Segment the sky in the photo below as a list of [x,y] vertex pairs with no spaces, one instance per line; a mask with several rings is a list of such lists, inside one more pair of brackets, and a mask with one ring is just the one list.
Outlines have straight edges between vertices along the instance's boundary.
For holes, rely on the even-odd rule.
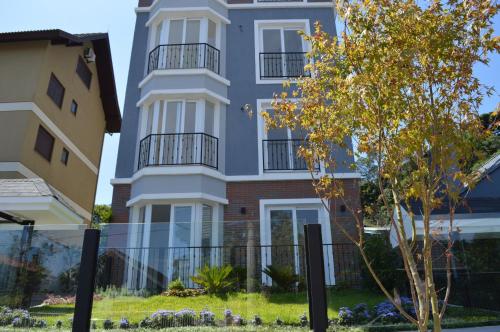
[[[0,0],[0,32],[46,29],[61,29],[71,33],[109,32],[118,98],[122,112],[128,73],[135,21],[135,8],[138,0],[88,0],[84,1],[68,0]],[[106,134],[96,197],[96,204],[110,204],[112,197],[112,187],[109,182],[114,177],[119,139],[119,133],[111,136]],[[483,83],[494,87],[500,92],[500,55],[496,54],[488,67],[482,65],[476,67],[475,71]],[[492,111],[500,100],[498,92],[493,96],[486,99],[481,108],[481,113]],[[495,31],[500,35],[500,14],[495,19]]]

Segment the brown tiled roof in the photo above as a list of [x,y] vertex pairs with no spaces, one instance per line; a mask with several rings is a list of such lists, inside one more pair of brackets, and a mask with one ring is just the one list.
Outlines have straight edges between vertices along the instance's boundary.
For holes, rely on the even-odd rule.
[[93,47],[96,54],[96,61],[100,90],[100,94],[105,114],[106,124],[106,130],[111,133],[120,132],[121,126],[121,116],[117,97],[116,88],[108,33],[99,33],[71,34],[62,30],[56,29],[52,30],[46,30],[24,31],[0,33],[0,43],[5,42],[16,42],[42,40],[50,40],[53,44],[80,45],[86,42],[92,42]]

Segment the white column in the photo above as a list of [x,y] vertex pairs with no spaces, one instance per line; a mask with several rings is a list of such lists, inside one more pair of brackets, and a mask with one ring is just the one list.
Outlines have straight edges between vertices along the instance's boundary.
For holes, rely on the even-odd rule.
[[151,223],[152,205],[148,204],[145,211],[145,222],[143,228],[143,234],[142,249],[138,249],[142,251],[142,266],[141,285],[141,289],[146,288],[147,284],[148,271],[149,263],[149,251],[150,241]]

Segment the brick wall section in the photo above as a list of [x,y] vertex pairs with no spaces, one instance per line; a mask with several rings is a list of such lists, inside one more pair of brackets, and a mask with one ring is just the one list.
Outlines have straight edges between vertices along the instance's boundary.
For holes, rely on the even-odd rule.
[[[227,198],[230,204],[224,208],[224,221],[251,221],[251,225],[239,224],[231,233],[242,241],[247,240],[242,238],[242,232],[236,231],[237,229],[250,228],[254,229],[257,225],[257,231],[254,231],[254,236],[258,237],[259,205],[259,200],[264,199],[287,199],[318,198],[310,180],[294,180],[292,181],[267,181],[245,182],[227,182]],[[336,200],[331,202],[331,211],[336,219],[353,235],[357,235],[356,224],[353,215],[347,211],[342,213],[340,206],[344,204]],[[359,192],[359,182],[355,179],[347,179],[342,181],[344,185],[345,198],[349,205],[355,210],[359,209],[360,205]],[[337,227],[332,223],[332,241],[336,243],[349,242]],[[241,213],[242,208],[246,208],[246,214]]]
[[126,202],[130,199],[131,189],[130,184],[117,184],[113,186],[112,210],[112,223],[128,223],[129,219],[129,210],[126,206]]

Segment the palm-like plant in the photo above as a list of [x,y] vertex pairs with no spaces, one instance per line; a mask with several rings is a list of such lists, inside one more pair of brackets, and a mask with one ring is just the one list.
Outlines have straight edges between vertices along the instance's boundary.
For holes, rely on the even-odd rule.
[[263,269],[263,273],[267,275],[272,279],[274,287],[281,291],[291,291],[295,290],[300,279],[298,275],[294,271],[292,267],[288,266],[280,266],[270,265]]
[[235,281],[231,276],[233,269],[231,266],[227,265],[220,267],[216,266],[212,267],[205,265],[204,267],[197,269],[197,275],[191,277],[191,280],[202,287],[206,290],[208,294],[215,294],[222,293],[229,290],[233,285]]

